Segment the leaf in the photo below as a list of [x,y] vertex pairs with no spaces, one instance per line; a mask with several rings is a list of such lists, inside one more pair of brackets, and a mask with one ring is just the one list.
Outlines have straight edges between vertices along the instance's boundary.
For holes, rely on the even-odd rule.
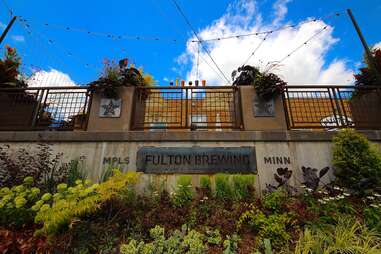
[[328,167],[324,167],[326,168],[321,169],[319,173],[319,178],[321,178],[328,172],[330,168]]
[[281,177],[276,174],[274,174],[274,178],[279,184],[283,184],[284,182],[284,181]]
[[264,242],[265,252],[265,254],[273,254],[272,248],[271,244],[270,239],[266,238],[263,242]]
[[287,172],[288,168],[277,168],[277,172],[279,175],[283,175]]
[[287,170],[284,176],[286,179],[290,179],[292,175],[292,170]]

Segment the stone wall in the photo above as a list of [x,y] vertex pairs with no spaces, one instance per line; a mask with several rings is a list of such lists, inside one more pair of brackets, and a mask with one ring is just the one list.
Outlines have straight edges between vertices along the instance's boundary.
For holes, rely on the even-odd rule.
[[[137,171],[137,151],[143,147],[169,147],[198,149],[202,147],[254,147],[257,171],[256,186],[257,190],[265,189],[266,184],[274,184],[274,174],[278,167],[287,167],[294,171],[292,184],[299,186],[302,179],[300,166],[308,166],[320,169],[327,166],[331,166],[331,139],[334,132],[298,131],[260,131],[244,132],[121,132],[117,133],[97,132],[0,132],[0,144],[10,144],[12,150],[21,147],[31,150],[35,149],[36,145],[42,142],[51,144],[53,151],[57,153],[61,152],[64,154],[63,161],[69,161],[84,156],[86,160],[86,169],[91,180],[97,181],[107,165],[111,163],[125,171]],[[143,174],[143,186],[150,182],[159,183],[164,181],[169,189],[175,187],[176,179],[182,173],[174,174]],[[377,144],[381,151],[381,131],[364,132],[370,140]],[[200,174],[192,174],[194,186],[198,185]],[[327,182],[333,177],[328,174],[323,180]]]

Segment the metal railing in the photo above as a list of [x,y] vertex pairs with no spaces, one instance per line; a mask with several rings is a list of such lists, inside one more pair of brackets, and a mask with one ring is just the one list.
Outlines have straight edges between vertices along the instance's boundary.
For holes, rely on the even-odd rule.
[[192,129],[190,130],[201,129],[217,130],[228,129],[237,129],[241,128],[241,118],[239,90],[235,87],[189,87],[140,87],[135,90],[135,97],[132,125],[133,129]]
[[370,87],[355,88],[352,86],[324,86],[307,85],[303,86],[287,86],[283,93],[283,101],[286,114],[286,119],[289,129],[333,129],[349,127],[354,127],[358,129],[380,129],[381,125],[381,87]]
[[91,102],[91,93],[88,87],[82,87],[77,86],[73,87],[53,87],[19,88],[0,88],[0,130],[63,130],[86,129],[90,102]]

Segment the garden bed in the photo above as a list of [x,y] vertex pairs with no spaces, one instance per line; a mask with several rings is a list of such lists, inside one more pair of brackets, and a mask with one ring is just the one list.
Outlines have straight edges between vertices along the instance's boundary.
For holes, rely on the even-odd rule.
[[[59,158],[53,156],[47,146],[42,145],[36,156],[22,152],[12,158],[4,149],[0,149],[0,183],[2,187],[0,191],[0,253],[111,253],[134,254],[187,253],[191,254],[206,253],[266,253],[381,253],[381,199],[380,188],[381,156],[362,136],[352,131],[343,131],[334,141],[333,157],[335,167],[348,169],[347,173],[339,170],[334,171],[338,181],[334,183],[321,183],[321,178],[328,172],[329,168],[318,170],[308,167],[302,168],[304,178],[302,186],[290,186],[288,182],[293,172],[286,168],[279,168],[275,176],[276,186],[268,185],[268,190],[260,195],[254,191],[255,175],[238,175],[218,174],[213,177],[201,176],[198,186],[192,186],[192,176],[179,176],[176,187],[169,193],[164,187],[164,183],[149,186],[143,191],[137,191],[140,177],[139,173],[123,173],[114,169],[105,170],[100,183],[94,184],[87,180],[78,161],[62,167],[57,167]],[[349,178],[348,173],[353,166],[359,170]],[[366,181],[369,167],[373,170],[371,176],[372,181]],[[28,172],[34,177],[20,177]],[[24,163],[28,161],[28,170],[24,171]],[[42,176],[38,168],[46,170]],[[351,181],[358,182],[362,185],[355,186]]]

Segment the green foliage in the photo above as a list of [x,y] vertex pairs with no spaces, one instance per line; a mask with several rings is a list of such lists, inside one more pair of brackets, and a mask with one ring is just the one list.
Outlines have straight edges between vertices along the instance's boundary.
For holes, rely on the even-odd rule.
[[233,188],[233,189],[235,200],[248,199],[252,198],[254,196],[255,180],[255,175],[242,175],[238,174],[232,176]]
[[233,200],[234,197],[232,187],[230,181],[230,176],[227,174],[217,174],[215,177],[215,195],[217,199],[224,200],[224,201],[229,200]]
[[255,186],[255,175],[231,174],[224,174],[222,173],[215,176],[215,194],[216,198],[225,201],[230,200],[237,200],[248,199],[253,198],[254,194]]
[[17,87],[15,88],[22,87],[26,87],[27,85],[25,82],[19,79],[20,74],[21,59],[17,53],[16,49],[11,47],[8,45],[6,45],[5,55],[3,59],[0,59],[0,87]]
[[167,238],[165,236],[164,228],[157,226],[150,230],[150,236],[153,241],[146,243],[143,241],[130,240],[128,244],[122,244],[120,250],[122,254],[163,254],[167,253],[176,254],[202,254],[206,252],[207,248],[204,235],[194,230],[189,230],[183,229],[182,231],[176,230]]
[[236,234],[231,235],[233,236],[227,235],[225,241],[224,239],[223,245],[224,249],[223,254],[234,254],[238,253],[238,243],[240,240],[239,236]]
[[5,187],[0,189],[0,225],[5,226],[11,225],[16,227],[20,227],[24,224],[32,222],[35,214],[35,210],[32,207],[37,200],[39,199],[40,195],[40,189],[36,187],[33,187],[33,178],[29,177],[24,179],[24,183],[20,185],[15,186],[11,188]]
[[[111,177],[113,176],[114,172],[115,169],[113,165],[106,165],[108,166],[104,167],[102,171],[99,179],[99,183],[102,183],[106,181]],[[119,170],[118,168],[117,170]]]
[[209,176],[201,176],[200,179],[200,186],[201,188],[206,190],[211,191],[211,181]]
[[208,229],[207,231],[206,229],[207,242],[210,244],[214,245],[218,245],[222,242],[222,238],[219,230],[217,229]]
[[292,221],[290,216],[287,214],[274,214],[266,215],[261,211],[253,205],[251,205],[251,209],[244,212],[240,217],[237,223],[237,228],[240,229],[246,224],[251,230],[259,235],[259,239],[263,239],[268,238],[273,243],[274,247],[278,249],[285,248],[285,246],[288,246],[288,243],[291,237],[287,229],[291,224]]
[[62,153],[53,154],[51,146],[44,143],[38,144],[36,149],[32,149],[20,148],[16,150],[10,149],[10,145],[4,145],[0,146],[0,187],[10,187],[22,184],[25,177],[31,176],[34,180],[34,185],[44,191],[52,192],[57,183],[66,181],[67,172],[67,166],[61,163]]
[[380,233],[381,233],[381,207],[378,205],[370,205],[372,206],[365,207],[363,211],[364,221],[367,227],[371,229],[373,229]]
[[190,176],[180,176],[177,181],[177,187],[172,199],[173,204],[177,207],[183,207],[189,205],[192,201],[193,197],[192,186],[192,177]]
[[337,183],[342,186],[354,190],[357,194],[364,195],[373,191],[376,187],[380,187],[381,179],[381,155],[374,146],[369,143],[365,136],[350,129],[346,129],[339,132],[339,134],[334,137],[333,156],[334,173],[337,178]]
[[132,184],[137,182],[137,174],[133,173],[129,173],[123,174],[119,172],[115,172],[113,176],[109,178],[106,182],[99,184],[91,184],[91,182],[87,180],[77,180],[75,186],[67,188],[67,185],[61,184],[57,186],[58,192],[53,195],[52,201],[50,196],[46,194],[38,202],[37,200],[35,209],[38,210],[35,220],[36,223],[42,223],[43,227],[35,232],[38,234],[42,234],[49,235],[57,233],[85,215],[95,212],[100,206],[103,203],[110,200],[118,195],[120,191],[127,187],[128,184]]
[[85,180],[87,178],[87,174],[84,168],[84,161],[80,159],[76,159],[69,162],[68,166],[67,175],[67,179],[66,181],[69,186],[73,186],[75,185],[75,181],[79,179],[81,180]]
[[373,231],[370,230],[365,226],[361,224],[353,218],[349,217],[342,217],[338,219],[338,224],[333,226],[328,226],[323,229],[316,229],[312,230],[307,227],[304,232],[300,237],[295,248],[295,254],[306,254],[315,253],[319,254],[332,253],[363,253],[372,254],[381,253],[381,241],[380,236]]
[[265,208],[269,209],[275,212],[280,212],[281,208],[282,208],[282,204],[286,201],[287,197],[288,196],[286,191],[285,191],[281,188],[278,189],[270,193],[268,193],[264,196],[263,200],[263,204]]
[[[242,85],[254,85],[256,91],[259,97],[265,100],[268,100],[280,94],[283,88],[288,84],[276,75],[267,71],[262,72],[257,67],[246,65],[243,66],[232,72],[233,85],[241,86]],[[237,77],[237,72],[239,74]]]

